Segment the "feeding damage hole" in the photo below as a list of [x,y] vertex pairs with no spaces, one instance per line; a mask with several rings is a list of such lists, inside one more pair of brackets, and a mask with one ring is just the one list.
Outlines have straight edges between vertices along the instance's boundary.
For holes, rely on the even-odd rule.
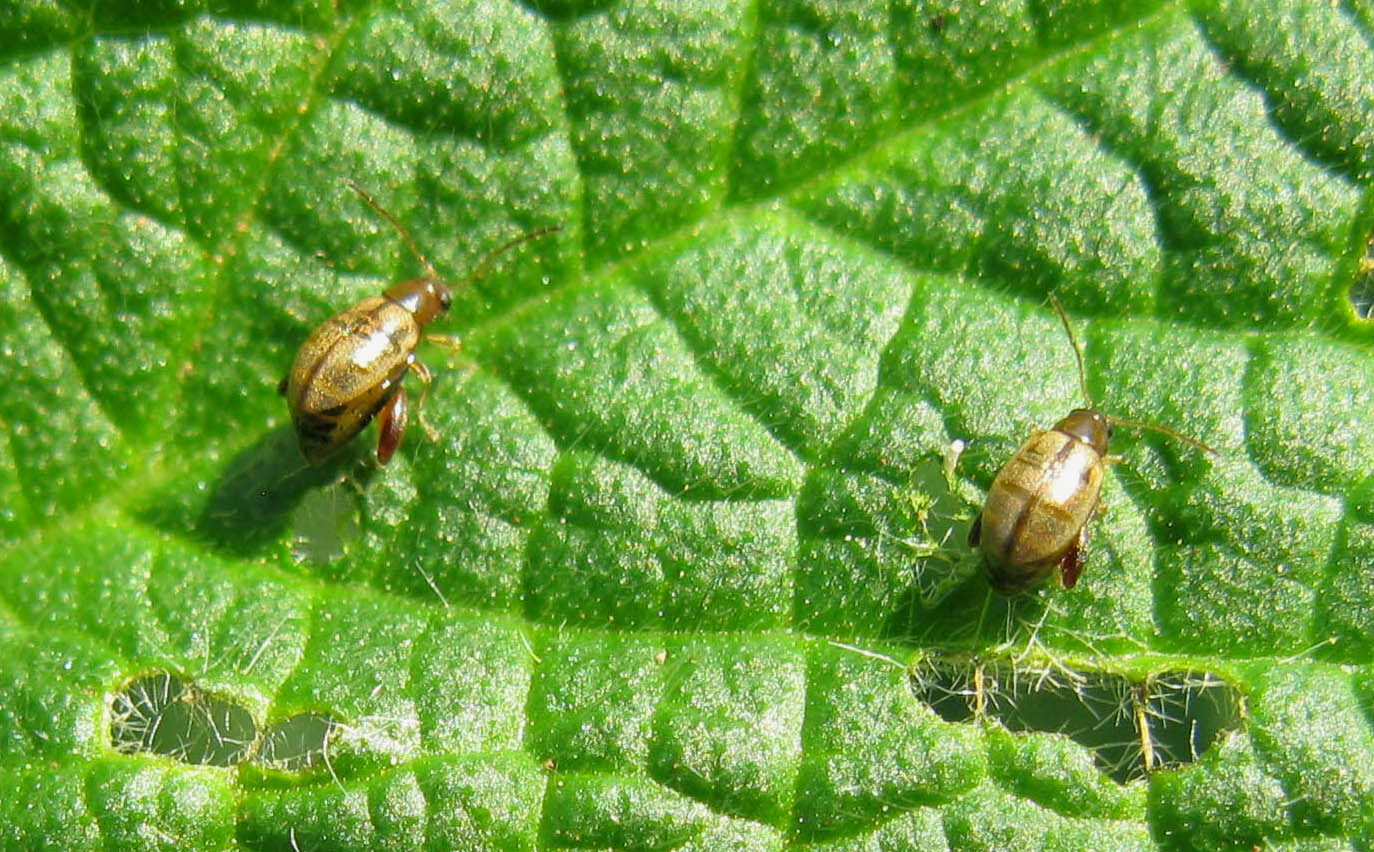
[[242,707],[207,694],[172,674],[162,673],[141,677],[117,694],[112,705],[111,741],[116,750],[126,753],[145,751],[169,756],[186,763],[225,766],[237,764],[247,757],[256,738],[256,726],[250,714]]
[[1090,751],[1103,771],[1121,784],[1141,777],[1158,768],[1176,768],[1196,761],[1223,733],[1241,729],[1243,712],[1241,695],[1213,673],[1189,671],[1164,672],[1140,681],[1118,674],[1049,665],[1040,666],[952,657],[927,657],[913,667],[910,678],[912,692],[947,721],[959,722],[991,717],[1013,732],[1035,731],[1064,734]]
[[171,673],[159,672],[138,677],[115,695],[111,707],[111,745],[119,752],[128,754],[147,752],[167,756],[188,764],[233,766],[249,761],[270,769],[298,772],[323,762],[331,736],[339,726],[330,716],[316,713],[297,714],[260,732],[249,711],[233,701],[209,694],[187,680]]
[[342,482],[336,482],[327,487],[308,491],[292,515],[294,533],[291,545],[292,556],[296,561],[314,564],[327,564],[344,556],[352,542],[361,535],[362,530],[356,501],[348,486]]
[[328,743],[338,726],[332,718],[324,714],[308,713],[291,717],[272,727],[265,735],[257,755],[257,762],[266,767],[283,771],[299,771],[312,768],[323,763],[327,755]]

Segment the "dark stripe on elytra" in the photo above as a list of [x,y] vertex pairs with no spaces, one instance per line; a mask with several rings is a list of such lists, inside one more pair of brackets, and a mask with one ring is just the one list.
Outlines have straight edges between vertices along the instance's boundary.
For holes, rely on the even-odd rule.
[[337,421],[333,418],[323,418],[310,415],[306,415],[297,420],[296,427],[300,436],[320,443],[327,443],[334,431]]
[[1013,525],[1010,533],[1007,538],[1002,559],[1006,560],[1028,521],[1032,511],[1036,509],[1042,501],[1040,495],[1049,473],[1056,469],[1074,449],[1078,441],[1071,436],[1057,452],[1054,457],[1044,468],[1045,473],[1037,483]]
[[[312,438],[322,443],[330,441],[339,424],[340,416],[344,413],[348,406],[344,404],[317,415],[303,415],[297,423],[297,428],[302,436]],[[380,410],[390,402],[400,388],[400,384],[396,383],[379,400],[357,425],[356,431],[360,431],[367,426]]]

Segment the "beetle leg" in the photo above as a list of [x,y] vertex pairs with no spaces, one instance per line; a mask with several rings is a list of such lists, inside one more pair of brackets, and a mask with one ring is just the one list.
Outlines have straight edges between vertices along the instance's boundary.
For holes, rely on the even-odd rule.
[[1104,465],[1111,465],[1122,464],[1125,460],[1125,456],[1115,455],[1108,455],[1101,458]]
[[968,544],[970,548],[979,546],[981,535],[981,524],[982,518],[981,513],[975,519],[968,536]]
[[379,429],[379,438],[377,456],[379,464],[386,465],[399,445],[407,425],[408,413],[408,398],[404,386],[398,388],[394,395],[380,410],[378,419]]
[[417,418],[421,426],[425,431],[428,438],[433,442],[437,442],[440,437],[439,433],[426,421],[423,410],[433,380],[431,372],[421,363],[415,360],[410,366],[417,378],[423,384],[421,396],[417,405]]
[[462,350],[462,339],[455,335],[436,334],[432,333],[426,333],[424,339],[428,342],[432,342],[442,347],[454,352],[458,352]]
[[1084,564],[1084,555],[1088,538],[1087,525],[1085,524],[1076,540],[1072,542],[1059,563],[1061,583],[1065,589],[1072,589],[1076,584],[1081,574]]
[[289,375],[283,377],[277,388],[277,393],[282,396],[285,396],[287,392],[289,379]]

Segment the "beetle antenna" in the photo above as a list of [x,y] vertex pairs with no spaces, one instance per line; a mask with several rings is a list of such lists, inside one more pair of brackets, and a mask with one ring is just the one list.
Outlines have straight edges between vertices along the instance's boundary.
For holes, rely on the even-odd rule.
[[366,191],[350,178],[344,176],[343,180],[372,210],[391,224],[401,236],[409,249],[431,277],[437,281],[441,278],[431,263],[419,249],[408,230],[387,210]]
[[1061,321],[1072,345],[1077,362],[1081,390],[1088,409],[1096,409],[1087,385],[1084,361],[1082,353],[1071,326],[1068,316],[1056,296],[1052,291],[1049,295],[1050,302]]
[[548,226],[515,237],[487,254],[463,281],[464,284],[482,279],[491,266],[499,257],[515,247],[550,234],[562,231],[562,226]]
[[1215,456],[1219,456],[1218,451],[1205,443],[1164,426],[1134,421],[1109,414],[1102,415],[1111,422],[1117,424],[1138,429],[1151,430],[1165,434]]

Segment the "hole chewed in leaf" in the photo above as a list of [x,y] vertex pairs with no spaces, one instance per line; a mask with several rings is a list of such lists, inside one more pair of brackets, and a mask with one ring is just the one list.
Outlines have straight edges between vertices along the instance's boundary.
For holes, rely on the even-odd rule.
[[251,760],[263,768],[289,772],[306,770],[326,761],[328,744],[340,725],[331,717],[322,713],[305,713],[290,717],[260,733],[249,711],[233,701],[210,695],[182,677],[164,671],[138,676],[114,696],[111,707],[111,745],[125,755],[146,752],[171,757],[184,763],[229,767]]
[[1243,724],[1241,699],[1237,691],[1214,674],[1203,672],[1167,672],[1150,679],[1146,686],[1144,712],[1149,721],[1154,755],[1153,768],[1175,768],[1197,761],[1201,753],[1219,741],[1228,732],[1240,730]]
[[116,695],[112,703],[111,745],[122,753],[150,752],[171,757],[186,763],[220,766],[232,766],[244,760],[250,752],[256,739],[256,726],[248,711],[235,703],[208,694],[171,673],[154,673],[137,678]]
[[338,726],[333,717],[318,713],[304,713],[286,719],[267,729],[254,761],[267,768],[291,772],[313,768],[326,760],[329,743]]
[[291,547],[292,556],[299,562],[327,564],[344,556],[350,544],[362,534],[356,498],[350,486],[339,480],[327,486],[307,491],[292,513],[293,537]]
[[1163,672],[1141,681],[1117,673],[1069,668],[1060,664],[1036,665],[962,657],[927,657],[913,666],[910,681],[914,695],[947,721],[957,722],[992,717],[1013,733],[1035,731],[1065,735],[1091,752],[1097,765],[1114,780],[1124,783],[1161,768],[1174,768],[1194,762],[1228,731],[1240,730],[1244,718],[1240,693],[1214,674],[1203,672]]

